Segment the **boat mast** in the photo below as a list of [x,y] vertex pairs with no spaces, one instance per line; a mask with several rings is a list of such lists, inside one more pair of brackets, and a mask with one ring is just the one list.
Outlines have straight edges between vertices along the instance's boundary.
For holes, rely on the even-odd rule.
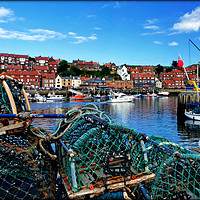
[[199,67],[200,61],[197,66],[197,102],[199,108]]

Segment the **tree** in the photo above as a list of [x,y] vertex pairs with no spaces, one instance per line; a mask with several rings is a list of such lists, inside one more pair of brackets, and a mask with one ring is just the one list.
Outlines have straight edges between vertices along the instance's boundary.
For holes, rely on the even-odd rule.
[[107,67],[103,67],[101,71],[101,76],[104,77],[110,75],[110,71],[112,71]]
[[70,67],[67,61],[65,60],[63,60],[59,63],[58,68],[58,73],[62,73],[62,75],[66,73],[63,72],[65,72],[69,69],[67,68],[71,68]]
[[173,68],[177,68],[177,61],[172,60],[174,61],[172,61],[172,66]]
[[156,71],[158,75],[162,72],[163,72],[163,68],[164,70],[163,66],[161,66],[160,64],[156,66],[158,67],[155,68],[155,72]]

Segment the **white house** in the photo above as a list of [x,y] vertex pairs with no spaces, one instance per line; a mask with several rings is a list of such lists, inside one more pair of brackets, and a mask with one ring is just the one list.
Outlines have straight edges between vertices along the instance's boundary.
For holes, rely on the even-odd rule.
[[55,88],[62,88],[62,78],[58,75],[55,79]]
[[121,76],[122,80],[130,80],[130,74],[128,74],[128,71],[126,67],[124,66],[120,67],[117,69],[117,74],[119,74]]

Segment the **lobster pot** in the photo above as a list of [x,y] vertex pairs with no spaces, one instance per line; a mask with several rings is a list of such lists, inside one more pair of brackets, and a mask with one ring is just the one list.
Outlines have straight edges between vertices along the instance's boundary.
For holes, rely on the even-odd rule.
[[62,176],[69,199],[90,198],[103,195],[106,192],[114,193],[125,188],[134,188],[140,184],[140,182],[152,182],[156,176],[148,170],[144,146],[143,136],[128,128],[114,123],[107,123],[107,125],[102,127],[101,124],[96,123],[92,123],[84,119],[81,119],[70,128],[62,138],[61,144],[57,146],[57,149],[60,167],[60,172]]
[[[55,161],[53,161],[42,152],[38,148],[38,143],[36,139],[27,132],[29,131],[23,131],[25,132],[14,134],[2,135],[0,138],[0,199],[38,199],[55,199],[56,185],[56,165]],[[47,142],[44,146],[51,151],[51,146]]]
[[[60,168],[60,173],[69,199],[113,199],[126,199],[128,195],[130,198],[141,199],[200,199],[199,188],[199,173],[200,156],[196,155],[187,149],[164,138],[152,136],[151,137],[137,132],[132,129],[116,123],[104,120],[101,123],[81,118],[68,129],[60,141],[57,145],[57,150]],[[64,122],[60,127],[61,133],[65,128]]]

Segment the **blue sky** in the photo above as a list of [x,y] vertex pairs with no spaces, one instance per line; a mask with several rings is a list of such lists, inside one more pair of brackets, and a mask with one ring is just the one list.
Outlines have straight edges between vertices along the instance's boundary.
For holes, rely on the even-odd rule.
[[75,59],[79,59],[98,62],[102,64],[109,62],[113,62],[118,65],[126,64],[133,65],[157,65],[170,66],[173,60],[178,60],[178,55],[180,54],[186,66],[200,61],[200,53],[193,45],[188,42],[190,38],[200,49],[200,2],[196,1],[29,1],[2,1],[0,4],[0,53],[26,54],[32,57],[40,56],[44,56],[64,59],[70,62]]

